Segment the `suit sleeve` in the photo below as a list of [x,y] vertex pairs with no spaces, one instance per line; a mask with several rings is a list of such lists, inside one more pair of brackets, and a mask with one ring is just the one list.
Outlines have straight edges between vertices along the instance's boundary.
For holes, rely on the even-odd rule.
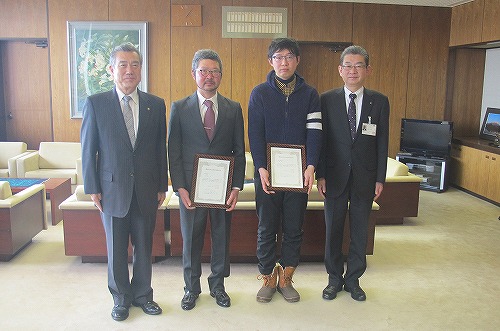
[[160,183],[159,192],[166,192],[168,189],[168,170],[166,146],[166,108],[165,103],[163,99],[161,99],[160,104],[160,137],[159,141],[160,141],[158,148],[159,150],[157,155],[159,155]]
[[388,148],[389,130],[389,119],[390,107],[388,98],[385,96],[383,96],[382,105],[379,124],[379,128],[377,134],[377,177],[376,181],[381,183],[385,183],[386,174],[387,166]]
[[180,122],[178,105],[175,101],[171,106],[171,110],[168,129],[168,160],[172,185],[175,192],[177,192],[179,188],[189,188],[186,184],[184,176],[184,173],[182,157],[182,130]]
[[237,112],[236,121],[234,127],[233,156],[234,154],[235,161],[232,186],[237,188],[243,189],[244,183],[245,168],[246,164],[245,157],[244,127],[244,123],[241,106],[238,102],[236,110]]
[[83,119],[81,129],[82,164],[82,168],[85,194],[94,194],[101,193],[101,189],[97,169],[97,156],[99,148],[99,138],[95,110],[93,106],[92,100],[88,97],[85,102],[83,109]]

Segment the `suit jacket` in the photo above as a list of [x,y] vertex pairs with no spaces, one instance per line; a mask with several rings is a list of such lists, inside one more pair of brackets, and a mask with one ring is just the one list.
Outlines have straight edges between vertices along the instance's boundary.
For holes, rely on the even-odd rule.
[[114,217],[124,217],[129,209],[134,188],[136,193],[139,207],[144,215],[150,215],[156,212],[158,205],[157,194],[168,190],[166,150],[166,109],[164,100],[153,95],[138,91],[139,99],[139,123],[135,148],[132,147],[125,124],[118,96],[115,89],[88,97],[85,103],[81,132],[82,154],[82,163],[85,192],[89,194],[101,193],[103,212]]
[[[328,91],[319,96],[322,110],[323,129],[324,137],[321,156],[317,171],[317,178],[326,178],[327,194],[337,197],[343,192],[348,182],[349,177],[352,169],[353,178],[352,189],[363,197],[368,198],[373,198],[375,182],[385,183],[388,149],[389,119],[389,102],[387,97],[375,91],[364,89],[363,101],[356,138],[352,142],[349,126],[346,105],[344,87]],[[370,122],[377,125],[376,136],[365,135],[361,133],[362,123],[368,123],[368,116],[372,117]]]
[[217,98],[218,108],[218,113],[214,135],[211,143],[206,134],[200,114],[197,92],[183,99],[172,103],[168,131],[168,155],[170,174],[173,188],[175,192],[182,188],[191,191],[195,154],[199,153],[226,156],[233,156],[235,161],[232,182],[233,187],[243,188],[245,167],[244,126],[241,105],[219,94]]

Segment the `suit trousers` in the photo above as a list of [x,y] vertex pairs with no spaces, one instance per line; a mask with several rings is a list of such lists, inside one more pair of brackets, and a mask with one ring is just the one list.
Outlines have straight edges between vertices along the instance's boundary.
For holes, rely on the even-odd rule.
[[208,215],[210,218],[211,246],[211,273],[208,278],[210,292],[220,289],[224,290],[224,278],[229,276],[230,272],[230,257],[229,253],[231,214],[223,209],[198,207],[193,210],[187,210],[179,197],[179,202],[181,230],[183,241],[183,272],[185,284],[184,290],[197,294],[201,293],[201,289],[200,278],[202,273],[201,260]]
[[[339,282],[344,283],[351,288],[359,285],[359,279],[363,274],[366,269],[366,251],[368,228],[368,221],[371,210],[373,200],[359,197],[352,189],[352,172],[350,178],[343,193],[339,196],[335,197],[327,195],[325,201],[325,218],[326,232],[325,255],[325,266],[329,276],[329,284],[334,285]],[[342,250],[344,227],[348,206],[349,206],[350,242],[347,260],[347,269],[344,278],[344,258]]]
[[[101,213],[101,216],[106,235],[108,266],[108,287],[113,297],[115,305],[119,305],[130,306],[132,301],[141,304],[153,299],[153,290],[151,286],[152,270],[152,261],[151,257],[152,249],[152,238],[155,226],[156,212],[150,216],[143,215],[138,205],[136,196],[134,192],[129,210],[126,216],[122,218],[116,217]],[[133,271],[132,280],[129,279],[128,258],[128,253],[129,239],[132,244],[133,250]]]
[[278,262],[284,267],[298,267],[300,256],[300,250],[303,234],[303,225],[308,196],[306,193],[290,192],[282,192],[278,191],[273,194],[267,194],[263,191],[260,179],[257,177],[255,181],[256,203],[256,207],[259,220],[258,230],[257,247],[258,266],[260,274],[267,275],[271,274],[276,264],[277,237],[280,224],[282,232],[281,256]]

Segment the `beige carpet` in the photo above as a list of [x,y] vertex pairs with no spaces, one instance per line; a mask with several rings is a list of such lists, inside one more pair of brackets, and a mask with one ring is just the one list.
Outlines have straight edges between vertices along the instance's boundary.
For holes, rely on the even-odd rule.
[[35,237],[34,242],[9,262],[0,262],[0,330],[301,330],[498,330],[500,326],[500,208],[455,189],[451,189],[443,194],[421,191],[419,217],[406,219],[404,225],[376,227],[374,256],[368,256],[368,270],[360,281],[367,294],[367,302],[355,302],[347,292],[341,292],[334,301],[324,301],[320,295],[328,279],[322,263],[302,263],[297,270],[293,282],[303,297],[299,303],[286,303],[278,293],[269,304],[256,303],[255,295],[261,284],[257,279],[258,272],[255,264],[232,264],[232,275],[226,280],[226,288],[232,299],[232,307],[225,309],[217,306],[207,292],[208,265],[204,265],[203,291],[194,310],[186,312],[179,307],[183,292],[182,268],[180,258],[170,258],[154,264],[153,285],[156,301],[163,307],[164,313],[159,316],[147,316],[139,308],[131,307],[129,318],[123,322],[114,322],[110,316],[112,302],[106,283],[106,264],[82,264],[80,258],[64,256],[62,225],[52,226]]

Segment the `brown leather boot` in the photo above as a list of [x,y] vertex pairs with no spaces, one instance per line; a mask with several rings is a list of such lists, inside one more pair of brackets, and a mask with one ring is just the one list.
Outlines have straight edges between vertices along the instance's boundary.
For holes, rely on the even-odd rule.
[[292,284],[293,282],[292,278],[296,267],[287,267],[283,268],[282,266],[278,264],[278,270],[279,280],[277,289],[279,293],[281,293],[286,301],[291,303],[296,302],[300,300],[300,295],[294,288]]
[[256,278],[264,281],[263,285],[257,294],[256,298],[258,302],[266,303],[271,301],[273,295],[276,291],[277,284],[278,268],[276,265],[271,274],[267,275],[260,275]]

